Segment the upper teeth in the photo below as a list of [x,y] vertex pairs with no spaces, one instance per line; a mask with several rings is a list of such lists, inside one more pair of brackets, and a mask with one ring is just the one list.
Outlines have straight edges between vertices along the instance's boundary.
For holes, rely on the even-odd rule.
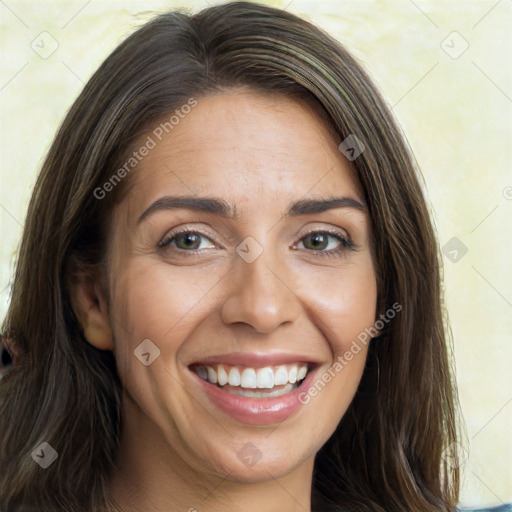
[[227,384],[231,386],[240,386],[244,388],[265,388],[269,389],[279,385],[284,385],[288,383],[293,384],[304,379],[308,371],[308,365],[303,363],[295,363],[293,364],[276,366],[272,367],[269,366],[260,368],[229,366],[221,364],[212,366],[208,365],[202,365],[195,367],[195,372],[201,377],[209,382],[223,386]]

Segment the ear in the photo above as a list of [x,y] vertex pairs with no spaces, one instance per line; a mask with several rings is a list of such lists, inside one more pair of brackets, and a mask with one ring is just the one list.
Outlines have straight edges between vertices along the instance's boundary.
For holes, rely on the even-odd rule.
[[101,350],[113,350],[114,345],[113,340],[113,335],[109,320],[108,309],[108,304],[105,291],[100,281],[101,277],[90,268],[87,268],[78,261],[76,257],[71,256],[67,267],[66,278],[72,307],[76,317],[83,331],[85,337],[90,344]]

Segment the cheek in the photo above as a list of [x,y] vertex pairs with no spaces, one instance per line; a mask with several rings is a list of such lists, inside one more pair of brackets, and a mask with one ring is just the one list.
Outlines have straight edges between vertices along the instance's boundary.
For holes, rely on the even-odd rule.
[[315,287],[309,287],[308,300],[309,309],[314,316],[314,322],[328,342],[331,353],[331,361],[320,369],[311,388],[300,395],[299,399],[305,406],[314,408],[316,418],[323,418],[325,423],[323,442],[330,436],[348,408],[355,394],[364,370],[370,337],[365,330],[374,326],[377,303],[377,285],[372,265],[370,261],[362,265],[348,265],[331,273],[324,271],[315,277]]
[[371,260],[360,264],[353,264],[328,271],[324,269],[313,277],[314,286],[309,286],[303,290],[303,296],[307,296],[308,306],[315,315],[315,322],[329,341],[334,357],[346,351],[353,341],[368,328],[374,326],[377,304],[377,286]]
[[145,261],[135,258],[126,266],[113,285],[112,304],[113,304],[112,317],[116,343],[116,356],[121,364],[127,365],[132,364],[133,352],[143,340],[149,339],[160,349],[160,356],[171,369],[176,365],[176,354],[183,342],[205,312],[211,300],[212,293],[222,274],[218,271],[207,271],[203,268],[174,269],[161,262]]
[[[187,340],[207,313],[206,309],[211,307],[211,293],[219,279],[221,273],[196,270],[173,269],[169,265],[141,258],[134,258],[125,266],[113,284],[111,300],[113,307],[111,314],[115,343],[115,356],[118,372],[126,392],[145,414],[161,425],[175,424],[176,418],[182,417],[182,425],[193,419],[181,411],[184,400],[181,392],[179,360],[180,350],[187,345]],[[179,390],[172,393],[166,393],[170,389]]]

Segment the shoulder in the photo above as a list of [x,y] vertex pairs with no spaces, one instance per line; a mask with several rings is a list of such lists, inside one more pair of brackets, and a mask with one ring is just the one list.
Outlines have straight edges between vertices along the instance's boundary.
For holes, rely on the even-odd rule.
[[[512,512],[512,503],[509,503],[496,506],[480,508],[472,508],[462,507],[457,509],[456,512]],[[326,507],[319,509],[312,509],[312,512],[348,512],[343,509],[336,506]]]
[[459,511],[456,512],[512,512],[512,503],[507,503],[509,504],[504,504],[496,506],[480,508],[468,508],[464,507],[457,510]]

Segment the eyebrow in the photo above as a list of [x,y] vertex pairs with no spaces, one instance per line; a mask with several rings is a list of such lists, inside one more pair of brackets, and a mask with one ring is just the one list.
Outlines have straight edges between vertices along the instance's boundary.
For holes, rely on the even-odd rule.
[[[234,219],[238,218],[237,210],[220,198],[189,196],[166,196],[157,200],[153,203],[142,213],[137,222],[139,224],[151,215],[159,211],[178,209],[188,209],[218,215],[230,219]],[[333,198],[300,200],[291,204],[286,212],[285,217],[296,216],[315,213],[319,213],[338,208],[350,208],[362,211],[368,211],[367,206],[363,203],[350,197],[335,197]]]

